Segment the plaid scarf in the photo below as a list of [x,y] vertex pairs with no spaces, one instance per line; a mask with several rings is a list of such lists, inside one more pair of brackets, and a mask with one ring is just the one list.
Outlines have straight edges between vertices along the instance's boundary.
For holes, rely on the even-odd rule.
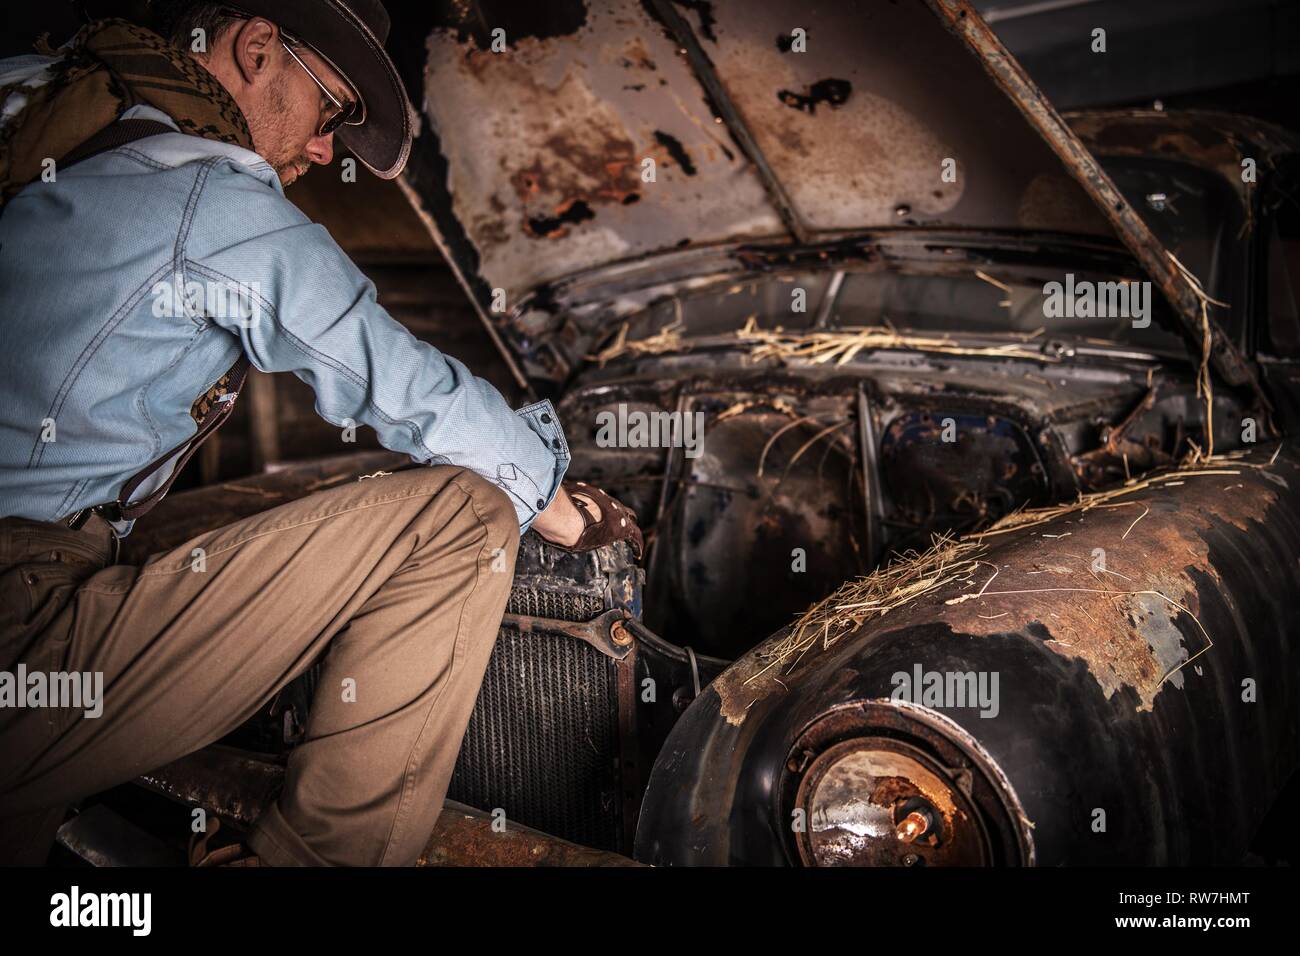
[[252,139],[244,114],[223,86],[204,66],[154,32],[117,18],[91,22],[75,36],[68,49],[52,50],[44,38],[36,45],[39,53],[62,57],[50,68],[54,77],[41,87],[0,86],[0,106],[14,92],[28,99],[19,112],[0,128],[0,206],[42,173],[45,158],[59,159],[117,119],[124,110],[139,104],[148,104],[169,115],[182,132],[253,149]]

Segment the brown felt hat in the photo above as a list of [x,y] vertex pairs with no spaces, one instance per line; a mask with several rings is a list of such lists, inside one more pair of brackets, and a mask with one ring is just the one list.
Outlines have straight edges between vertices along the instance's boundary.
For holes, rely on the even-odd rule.
[[390,18],[380,0],[236,0],[230,8],[268,19],[290,35],[310,45],[348,81],[364,102],[365,120],[359,125],[343,125],[335,132],[338,139],[365,166],[382,179],[393,179],[401,172],[410,154],[413,132],[412,109],[397,72],[384,47],[390,28]]

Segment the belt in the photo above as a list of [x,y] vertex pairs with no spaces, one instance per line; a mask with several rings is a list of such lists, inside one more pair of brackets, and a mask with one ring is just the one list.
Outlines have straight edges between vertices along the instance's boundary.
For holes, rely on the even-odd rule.
[[63,525],[72,530],[80,530],[92,515],[97,515],[110,524],[120,522],[123,518],[119,503],[115,501],[97,505],[84,507],[60,519],[56,523]]
[[99,517],[109,526],[110,544],[109,565],[117,564],[121,549],[121,540],[111,525],[122,518],[109,516],[116,512],[120,517],[120,511],[115,501],[106,504],[84,507],[63,518],[57,520],[54,524],[75,531],[83,531],[88,521],[93,517]]

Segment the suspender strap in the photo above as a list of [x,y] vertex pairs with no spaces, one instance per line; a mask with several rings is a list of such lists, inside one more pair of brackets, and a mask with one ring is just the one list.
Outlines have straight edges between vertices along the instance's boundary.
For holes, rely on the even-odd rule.
[[[250,367],[248,359],[243,354],[229,371],[230,389],[203,414],[195,434],[189,440],[152,462],[126,482],[114,504],[121,519],[133,520],[151,510],[166,494],[184,466],[203,443],[231,414],[239,391],[242,387]],[[174,456],[178,456],[174,466],[164,483],[139,502],[129,503],[131,496],[139,486]]]
[[[74,513],[67,521],[69,527],[79,529],[94,512],[110,522],[136,519],[148,512],[164,497],[183,468],[200,446],[230,415],[239,391],[242,387],[250,367],[248,359],[243,354],[227,373],[230,388],[208,407],[199,420],[197,431],[191,438],[160,456],[127,480],[115,501],[82,509]],[[175,459],[175,463],[169,475],[161,485],[141,500],[132,503],[131,496],[144,482],[168,462]]]
[[[75,529],[81,528],[93,512],[111,522],[136,519],[151,510],[165,495],[185,465],[201,445],[229,417],[239,391],[242,387],[250,367],[248,359],[242,355],[227,374],[229,389],[202,412],[195,436],[150,463],[126,482],[115,501],[81,509],[67,519],[68,526]],[[132,118],[111,123],[64,156],[60,162],[64,168],[142,138],[177,131],[165,123],[150,119]],[[130,502],[131,496],[148,478],[174,458],[176,462],[164,483],[140,501]]]
[[65,168],[99,154],[140,139],[159,134],[177,132],[171,126],[160,121],[137,118],[132,118],[111,123],[69,152],[59,161],[59,165]]

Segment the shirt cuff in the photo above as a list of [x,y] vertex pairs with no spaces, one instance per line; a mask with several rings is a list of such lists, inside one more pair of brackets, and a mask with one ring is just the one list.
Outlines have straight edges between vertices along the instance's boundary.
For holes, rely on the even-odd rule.
[[552,403],[548,400],[542,400],[514,411],[542,441],[554,460],[552,474],[545,476],[536,474],[535,481],[530,481],[512,466],[506,466],[509,473],[498,475],[499,482],[514,497],[521,522],[521,533],[527,531],[538,514],[546,509],[557,495],[571,458],[564,432]]

